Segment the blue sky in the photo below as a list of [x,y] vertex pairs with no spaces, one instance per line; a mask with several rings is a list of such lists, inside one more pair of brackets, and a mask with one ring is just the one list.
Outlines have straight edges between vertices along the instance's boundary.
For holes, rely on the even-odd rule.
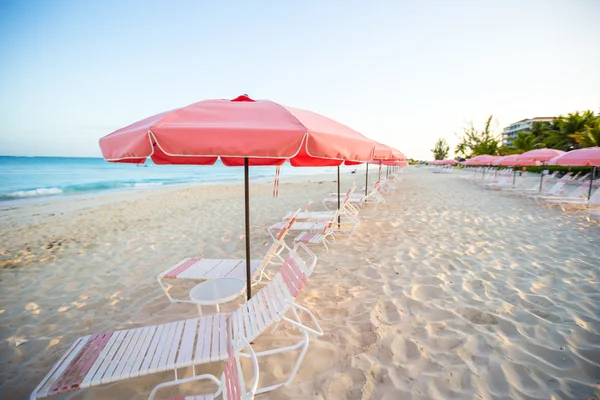
[[243,93],[324,114],[346,124],[368,136],[398,148],[413,158],[430,158],[430,149],[438,137],[445,137],[452,145],[468,120],[481,125],[488,115],[494,114],[496,131],[520,118],[555,115],[585,109],[600,110],[600,54],[598,50],[600,2],[595,0],[497,1],[344,1],[340,0],[238,1],[24,1],[0,1],[0,155],[100,156],[97,139],[146,116],[209,98],[232,98]]

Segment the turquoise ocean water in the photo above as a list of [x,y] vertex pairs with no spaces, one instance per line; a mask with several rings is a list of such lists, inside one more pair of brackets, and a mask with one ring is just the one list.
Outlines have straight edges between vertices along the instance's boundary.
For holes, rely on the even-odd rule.
[[[182,185],[200,183],[239,182],[243,180],[243,167],[225,167],[219,162],[212,166],[192,166],[156,165],[149,161],[145,165],[109,163],[101,158],[30,157],[0,156],[0,202],[21,200],[45,199],[51,197],[57,198],[79,194],[89,194],[120,190],[132,190],[154,186]],[[281,167],[281,176],[331,173],[333,179],[335,179],[335,168],[293,168],[288,163]],[[250,179],[275,179],[275,167],[250,167]]]

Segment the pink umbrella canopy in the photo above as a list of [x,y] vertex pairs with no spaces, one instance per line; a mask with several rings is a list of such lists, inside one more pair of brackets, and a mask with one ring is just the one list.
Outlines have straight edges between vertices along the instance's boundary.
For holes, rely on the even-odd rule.
[[495,160],[493,164],[493,165],[498,166],[521,166],[521,164],[519,164],[519,155],[507,155],[509,156],[500,157]]
[[553,158],[561,155],[566,153],[560,150],[544,148],[542,149],[537,149],[526,152],[519,155],[518,158],[519,166],[534,166],[547,163]]
[[142,163],[149,157],[157,164],[182,164],[213,165],[219,157],[225,166],[244,166],[244,159],[248,157],[249,165],[281,165],[288,159],[293,166],[336,166],[344,161],[365,162],[372,159],[376,143],[344,125],[316,113],[286,106],[267,100],[253,100],[244,95],[232,100],[206,100],[149,117],[112,133],[100,139],[100,145],[104,158],[111,162]]
[[600,166],[600,147],[588,147],[590,148],[585,148],[571,151],[555,157],[549,161],[549,165],[570,166]]
[[465,161],[463,164],[466,165],[473,165],[480,166],[489,165],[493,165],[493,163],[498,157],[499,156],[484,155],[480,155]]
[[288,159],[293,166],[339,166],[343,161],[368,162],[373,158],[375,142],[346,126],[316,113],[285,106],[268,100],[254,100],[245,95],[232,100],[207,100],[149,117],[118,130],[100,139],[100,148],[105,159],[110,162],[143,163],[149,157],[157,164],[179,164],[212,165],[219,159],[227,166],[244,166],[246,266],[247,297],[251,297],[249,196],[249,166],[281,165]]

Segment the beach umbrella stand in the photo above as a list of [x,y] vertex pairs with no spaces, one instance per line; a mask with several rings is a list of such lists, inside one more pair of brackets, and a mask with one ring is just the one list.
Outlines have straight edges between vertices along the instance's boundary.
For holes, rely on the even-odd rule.
[[589,201],[591,197],[591,193],[593,184],[593,182],[596,178],[597,167],[595,166],[594,166],[590,177],[590,181],[588,193],[588,201]]
[[540,174],[540,178],[539,193],[541,193],[543,184],[544,171],[543,167],[545,166],[545,162],[542,162],[542,169]]

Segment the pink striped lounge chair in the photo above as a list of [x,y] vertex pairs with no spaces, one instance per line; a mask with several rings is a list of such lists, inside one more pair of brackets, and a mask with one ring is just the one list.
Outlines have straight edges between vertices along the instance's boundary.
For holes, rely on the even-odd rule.
[[[187,258],[158,275],[157,280],[160,286],[165,294],[171,302],[175,302],[190,303],[189,298],[175,298],[169,292],[168,287],[165,283],[166,279],[170,281],[183,279],[188,280],[201,281],[227,277],[231,277],[246,280],[246,264],[245,259],[219,259]],[[251,260],[252,286],[269,279],[265,269],[270,265],[283,261],[281,254],[284,250],[289,249],[284,240],[295,220],[295,216],[301,211],[297,210],[289,221],[286,221],[278,235],[273,237],[274,241],[266,255],[262,260]]]
[[[178,380],[178,370],[191,367],[194,375],[198,366],[212,362],[228,360],[227,334],[226,323],[228,318],[232,321],[233,337],[243,336],[248,342],[254,341],[270,327],[276,328],[280,322],[288,323],[302,335],[301,339],[293,345],[271,349],[255,353],[258,358],[274,354],[301,350],[287,380],[257,390],[256,393],[263,393],[291,383],[306,353],[309,342],[309,335],[317,337],[324,333],[309,310],[295,303],[295,299],[305,285],[316,264],[316,257],[304,244],[297,244],[290,252],[271,281],[263,287],[249,300],[231,314],[217,314],[168,323],[85,336],[77,339],[32,392],[30,399],[37,399],[160,372],[172,371]],[[305,255],[306,260],[300,257],[300,248]]]

